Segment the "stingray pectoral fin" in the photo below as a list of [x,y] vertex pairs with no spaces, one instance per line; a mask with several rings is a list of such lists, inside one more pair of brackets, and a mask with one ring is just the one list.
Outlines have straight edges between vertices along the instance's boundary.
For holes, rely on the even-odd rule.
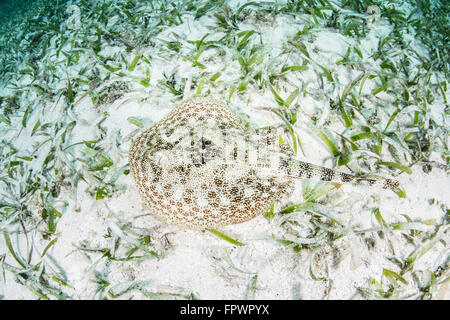
[[279,170],[286,175],[298,178],[305,178],[340,183],[355,182],[365,184],[372,186],[380,186],[385,189],[391,189],[393,190],[399,187],[399,182],[394,180],[388,179],[365,178],[341,172],[324,167],[301,161],[293,159],[285,159],[280,159],[279,166]]

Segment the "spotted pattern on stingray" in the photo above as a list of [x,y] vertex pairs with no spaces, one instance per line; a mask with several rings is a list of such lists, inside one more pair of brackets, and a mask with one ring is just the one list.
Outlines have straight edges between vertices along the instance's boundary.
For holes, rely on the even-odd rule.
[[[365,180],[357,177],[296,160],[290,148],[286,144],[279,145],[279,135],[274,128],[263,128],[255,130],[246,128],[231,108],[219,101],[207,98],[193,98],[183,102],[160,121],[142,133],[134,142],[129,153],[130,166],[141,197],[151,211],[167,222],[194,229],[215,228],[226,225],[245,222],[265,212],[274,201],[287,197],[292,193],[294,180],[298,178],[314,178],[331,181]],[[256,163],[249,150],[239,148],[243,140],[248,141],[255,137],[251,145],[256,147],[259,152]],[[274,154],[281,156],[281,161],[274,168],[270,158]],[[391,182],[384,181],[385,186],[392,188]]]

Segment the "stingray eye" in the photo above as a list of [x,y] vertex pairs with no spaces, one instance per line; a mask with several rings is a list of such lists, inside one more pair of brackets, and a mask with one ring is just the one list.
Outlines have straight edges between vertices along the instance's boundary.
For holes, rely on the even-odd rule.
[[209,145],[211,145],[211,140],[205,139],[203,136],[201,139],[202,149],[204,149]]
[[165,135],[166,137],[170,137],[173,133],[175,129],[173,128],[171,128],[165,131]]

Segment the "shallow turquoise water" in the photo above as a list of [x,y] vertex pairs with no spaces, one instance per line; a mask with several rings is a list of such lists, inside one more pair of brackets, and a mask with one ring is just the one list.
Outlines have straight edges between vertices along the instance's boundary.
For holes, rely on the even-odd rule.
[[[110,1],[83,0],[83,1],[32,1],[32,0],[0,0],[0,87],[3,87],[3,83],[8,83],[11,78],[12,89],[0,96],[0,128],[4,129],[5,135],[9,132],[17,131],[22,140],[19,140],[10,134],[7,143],[0,147],[2,154],[0,161],[5,179],[15,180],[24,178],[18,174],[23,174],[22,172],[30,172],[30,180],[27,181],[28,186],[24,192],[19,189],[15,195],[19,203],[25,203],[25,194],[35,192],[33,181],[41,181],[43,186],[48,182],[50,186],[59,185],[61,177],[67,181],[74,181],[78,175],[67,163],[55,162],[53,151],[42,150],[42,145],[31,146],[35,149],[29,152],[26,148],[29,141],[41,142],[47,136],[53,137],[48,141],[55,142],[55,147],[66,151],[71,157],[72,145],[74,150],[82,150],[93,147],[93,144],[80,142],[81,135],[72,135],[72,130],[85,126],[79,131],[87,131],[87,126],[67,112],[59,119],[50,119],[55,109],[50,109],[54,101],[61,97],[60,101],[66,101],[62,106],[61,111],[78,111],[80,106],[75,102],[89,92],[86,83],[96,85],[96,80],[107,82],[111,75],[117,76],[123,72],[130,73],[130,78],[124,77],[129,82],[135,81],[135,78],[138,77],[137,84],[141,90],[145,90],[145,95],[153,98],[156,92],[173,93],[174,97],[170,96],[171,101],[175,101],[181,95],[182,83],[175,78],[164,79],[161,76],[160,83],[149,85],[150,75],[152,79],[158,77],[158,71],[164,69],[166,64],[177,64],[184,59],[179,55],[180,51],[188,54],[187,47],[201,46],[201,41],[199,41],[206,32],[202,34],[199,33],[188,34],[183,44],[169,37],[163,38],[175,41],[166,41],[164,43],[156,43],[154,39],[156,36],[147,38],[150,40],[145,45],[144,52],[149,59],[153,51],[151,49],[155,47],[163,48],[167,58],[165,65],[160,62],[162,59],[151,61],[152,72],[148,72],[149,78],[145,78],[147,75],[145,72],[139,73],[150,64],[145,61],[133,60],[139,52],[134,52],[133,44],[140,44],[139,39],[133,38],[133,31],[142,29],[146,32],[150,14],[153,12],[149,11],[145,13],[146,16],[140,16],[139,23],[134,24],[133,15],[139,16],[134,5],[153,3],[159,5],[164,4],[168,9],[155,11],[167,13],[167,16],[158,23],[165,28],[174,28],[175,30],[179,21],[174,9],[174,3],[183,3],[181,13],[188,11],[194,15],[210,13],[210,18],[214,19],[213,13],[217,13],[217,6],[212,9],[207,7],[207,4],[215,1],[185,1],[168,0],[154,1],[148,0]],[[393,20],[392,24],[399,23],[398,34],[417,34],[416,37],[422,39],[431,58],[428,60],[432,62],[423,63],[428,70],[429,66],[432,63],[434,70],[448,70],[448,31],[437,35],[436,30],[448,30],[449,1],[341,1],[346,2],[348,11],[353,13],[364,14],[370,4],[394,4],[400,6],[401,4],[409,3],[424,14],[419,20],[425,23],[418,32],[412,24],[410,28],[406,28],[399,20]],[[110,186],[101,181],[109,171],[106,169],[114,164],[108,157],[110,151],[112,154],[114,151],[96,135],[88,138],[82,137],[96,143],[94,139],[99,139],[101,147],[106,148],[104,157],[97,163],[93,154],[84,153],[82,161],[79,159],[73,160],[76,165],[93,178],[91,198],[99,201],[108,196],[116,197],[120,190],[118,184],[117,189],[108,189]],[[402,62],[398,62],[395,56],[383,55],[384,52],[393,52],[393,47],[397,53],[409,45],[404,42],[401,36],[397,38],[402,41],[393,45],[388,43],[386,50],[381,50],[377,60],[383,60],[382,69],[386,69],[385,74],[394,80],[401,74]],[[105,32],[102,36],[96,27],[105,28],[108,23],[100,22],[102,18],[98,14],[102,8],[94,7],[96,9],[92,10],[91,2],[100,6],[103,2],[107,5],[114,2],[121,7],[117,29],[111,29],[107,35]],[[65,23],[70,15],[65,12],[69,4],[79,4],[82,7],[82,20],[92,22],[89,27],[82,27],[78,34],[66,29]],[[402,118],[403,124],[400,123],[401,112],[397,118],[398,113],[389,103],[385,103],[379,109],[385,124],[390,116],[394,119],[388,131],[393,130],[398,120],[399,125],[402,128],[394,131],[400,132],[406,128],[401,125],[408,125],[409,122],[404,120],[406,117]],[[425,72],[418,74],[417,79],[413,79],[415,71],[408,71],[413,76],[405,75],[404,77],[409,81],[408,85],[411,90],[414,89],[418,97],[425,95],[429,102],[429,110],[434,106],[431,98],[435,99],[421,88],[423,82],[418,82],[426,78]],[[280,12],[293,19],[299,13],[305,14],[305,7],[300,6],[306,5],[306,12],[311,9],[318,9],[311,5],[307,5],[313,2],[319,3],[320,1],[285,1],[292,6]],[[340,29],[335,26],[338,25],[347,38],[364,38],[364,36],[354,35],[354,28],[349,31],[345,28],[348,21],[336,23],[333,18],[338,19],[339,13],[331,17],[331,14],[325,24],[322,20],[320,28]],[[39,211],[37,209],[32,212],[47,224],[42,227],[47,229],[53,234],[58,219],[55,215],[56,209]],[[252,47],[258,53],[258,32],[248,33],[247,29],[250,28],[244,17],[236,18],[237,25],[232,33],[246,32],[250,40],[254,41]],[[104,119],[100,120],[103,115],[106,117],[110,115],[103,111],[108,110],[112,115],[111,118],[118,119],[120,116],[107,108],[112,103],[106,103],[103,106],[100,103],[91,109],[98,111],[98,119],[96,117],[88,118],[93,124],[97,120],[99,130],[104,130],[100,125]],[[409,135],[403,138],[410,143],[410,152],[416,151],[415,141],[424,142],[425,147],[429,148],[428,140],[433,143],[432,145],[443,149],[437,139],[426,139],[428,137],[417,134],[417,140],[412,139]],[[278,71],[285,69],[287,72],[296,72],[304,66],[300,66],[300,58],[283,67],[284,62],[276,57],[272,59],[278,63],[276,72],[272,72],[277,77]],[[246,35],[236,36],[234,42],[224,44],[232,53],[235,48],[246,48]],[[410,121],[413,126],[421,126],[421,120],[426,116],[440,120],[435,114],[427,114],[427,108],[416,111],[416,119]],[[105,60],[95,60],[98,69],[93,69],[92,64],[87,64],[85,68],[78,70],[80,57],[86,56],[93,59],[96,53],[99,54],[96,58]],[[55,186],[42,190],[48,198],[45,198],[47,208],[53,208],[51,197],[57,197],[59,192]],[[225,84],[220,86],[222,97],[231,97],[226,90],[241,83],[230,78],[224,80]],[[376,114],[372,117],[369,109],[374,105],[361,96],[361,101],[367,102],[362,111],[367,112],[371,125],[379,121]],[[111,89],[112,94],[109,96],[117,98],[114,91],[123,87],[120,82],[118,86],[105,87],[108,90],[98,92],[97,96],[92,95],[93,103],[101,99],[103,93]],[[43,164],[38,175],[31,175],[32,171],[28,168],[37,161],[31,156],[40,155],[39,159]],[[344,77],[339,77],[339,74],[335,72],[327,77],[324,77],[321,69],[315,70],[317,79],[323,78],[326,84],[328,78],[330,83],[334,81],[333,76],[345,81]],[[102,48],[120,47],[122,55],[107,57],[110,51],[101,52]],[[133,113],[133,109],[127,110],[126,116],[134,119],[128,120],[133,125],[140,122],[140,118],[131,116],[141,116],[141,113]],[[193,64],[192,68],[197,67],[196,74],[202,74],[202,63],[208,64],[208,60],[203,60],[204,55],[199,58],[201,63]],[[225,75],[212,72],[205,77],[205,84],[213,77],[222,76],[218,78],[219,83]],[[128,132],[137,128],[131,127],[131,124],[125,123],[120,129],[128,136]],[[1,211],[0,221],[11,216],[12,209]],[[442,99],[441,97],[443,95],[435,84],[433,90],[436,99]],[[406,90],[402,98],[399,94],[399,101],[406,100],[404,105],[400,105],[403,108],[411,99],[404,97],[410,94]],[[284,38],[274,39],[284,41],[287,47],[292,46],[292,39]],[[257,80],[262,78],[257,74],[254,75],[253,94],[257,88]],[[231,59],[223,59],[220,61],[221,66],[232,65]],[[35,111],[44,106],[46,113],[41,118]],[[364,144],[357,139],[357,135],[346,137],[355,138],[355,143],[364,147]],[[235,78],[239,80],[241,76],[239,68],[235,69]],[[320,95],[335,99],[340,98],[333,94],[321,94]],[[334,107],[333,112],[336,116],[341,116],[334,104],[329,108]],[[365,23],[357,22],[356,31],[361,32],[361,25]],[[270,96],[270,86],[260,89],[262,92],[268,92]],[[219,30],[220,18],[215,21],[214,27]],[[331,66],[337,70],[344,69],[336,63]],[[117,160],[113,168],[119,168],[123,164]],[[118,131],[112,131],[112,124],[107,131],[110,134],[116,134]],[[57,132],[65,132],[56,137],[65,137],[60,140],[54,138]],[[20,151],[16,154],[9,149],[15,146]],[[67,176],[63,177],[60,173],[64,170],[69,170]],[[32,76],[36,78],[32,86],[28,85]],[[120,160],[126,160],[126,152],[122,152]],[[27,206],[25,214],[31,214],[31,207]],[[383,10],[382,16],[388,20],[388,13]],[[141,71],[132,64],[132,61],[138,62],[138,67],[141,67]],[[246,10],[256,11],[258,9],[248,6]],[[314,43],[307,39],[298,40],[306,43]],[[240,1],[238,7],[250,2]],[[356,50],[353,53],[354,58],[359,60]],[[42,100],[49,103],[46,105],[37,103]],[[315,28],[313,19],[310,19],[310,25]],[[354,70],[354,67],[349,63],[348,70]],[[268,17],[259,16],[261,22]],[[274,41],[271,39],[263,44],[270,44]],[[332,43],[328,38],[325,39],[326,44]],[[91,72],[92,70],[101,70],[102,73]],[[388,89],[382,86],[379,87],[380,91]],[[254,66],[245,72],[250,74]],[[119,128],[121,125],[114,124],[114,129]],[[270,65],[262,70],[268,72]],[[245,97],[245,90],[242,90],[241,96]],[[104,174],[101,179],[98,178],[100,172]],[[261,23],[260,27],[265,29],[266,25]],[[291,29],[302,33],[302,29]],[[7,170],[12,177],[6,177]],[[216,87],[209,86],[213,92]],[[289,96],[283,92],[284,99]],[[120,63],[119,69],[115,70],[116,66]],[[49,177],[44,182],[42,177]],[[223,3],[231,3],[232,1],[223,1]],[[311,53],[315,48],[309,47]],[[316,55],[322,53],[317,49]],[[389,13],[395,16],[394,10]],[[275,107],[277,105],[274,100],[272,103]],[[314,66],[310,65],[311,70],[314,70]],[[349,116],[352,109],[348,108]],[[447,46],[445,47],[445,39],[447,39]],[[296,47],[304,50],[306,47]],[[301,56],[299,52],[292,53]],[[301,87],[301,81],[296,84]],[[22,171],[14,168],[24,168]],[[436,135],[443,131],[436,131]],[[423,148],[419,152],[426,152]],[[236,6],[236,1],[233,1],[233,5]],[[265,12],[269,17],[271,13]],[[380,210],[385,214],[384,208]],[[112,12],[111,16],[118,12]],[[53,28],[51,31],[45,28]],[[41,65],[35,62],[43,62]],[[17,79],[24,81],[19,83]],[[320,102],[327,104],[328,101]],[[106,64],[112,62],[111,66]],[[226,14],[220,11],[219,14]],[[206,36],[203,39],[209,40]],[[371,95],[376,96],[377,92]],[[146,35],[145,32],[139,34]],[[95,173],[96,180],[93,179]],[[368,55],[364,54],[365,59]],[[419,83],[419,85],[410,82]],[[294,93],[299,91],[290,91]],[[414,138],[412,131],[411,136]],[[84,3],[84,7],[80,3]],[[234,62],[238,66],[237,61]],[[309,92],[305,96],[309,96]]]

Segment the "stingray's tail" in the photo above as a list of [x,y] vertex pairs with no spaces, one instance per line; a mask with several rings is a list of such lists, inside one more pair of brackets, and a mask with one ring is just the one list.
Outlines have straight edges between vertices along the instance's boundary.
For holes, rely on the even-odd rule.
[[384,189],[389,189],[394,190],[400,186],[398,181],[390,179],[381,179],[360,177],[337,171],[324,167],[312,164],[297,160],[285,159],[280,159],[279,168],[284,174],[298,178],[303,178],[334,182],[342,183],[355,182],[365,184],[372,186],[380,186]]

